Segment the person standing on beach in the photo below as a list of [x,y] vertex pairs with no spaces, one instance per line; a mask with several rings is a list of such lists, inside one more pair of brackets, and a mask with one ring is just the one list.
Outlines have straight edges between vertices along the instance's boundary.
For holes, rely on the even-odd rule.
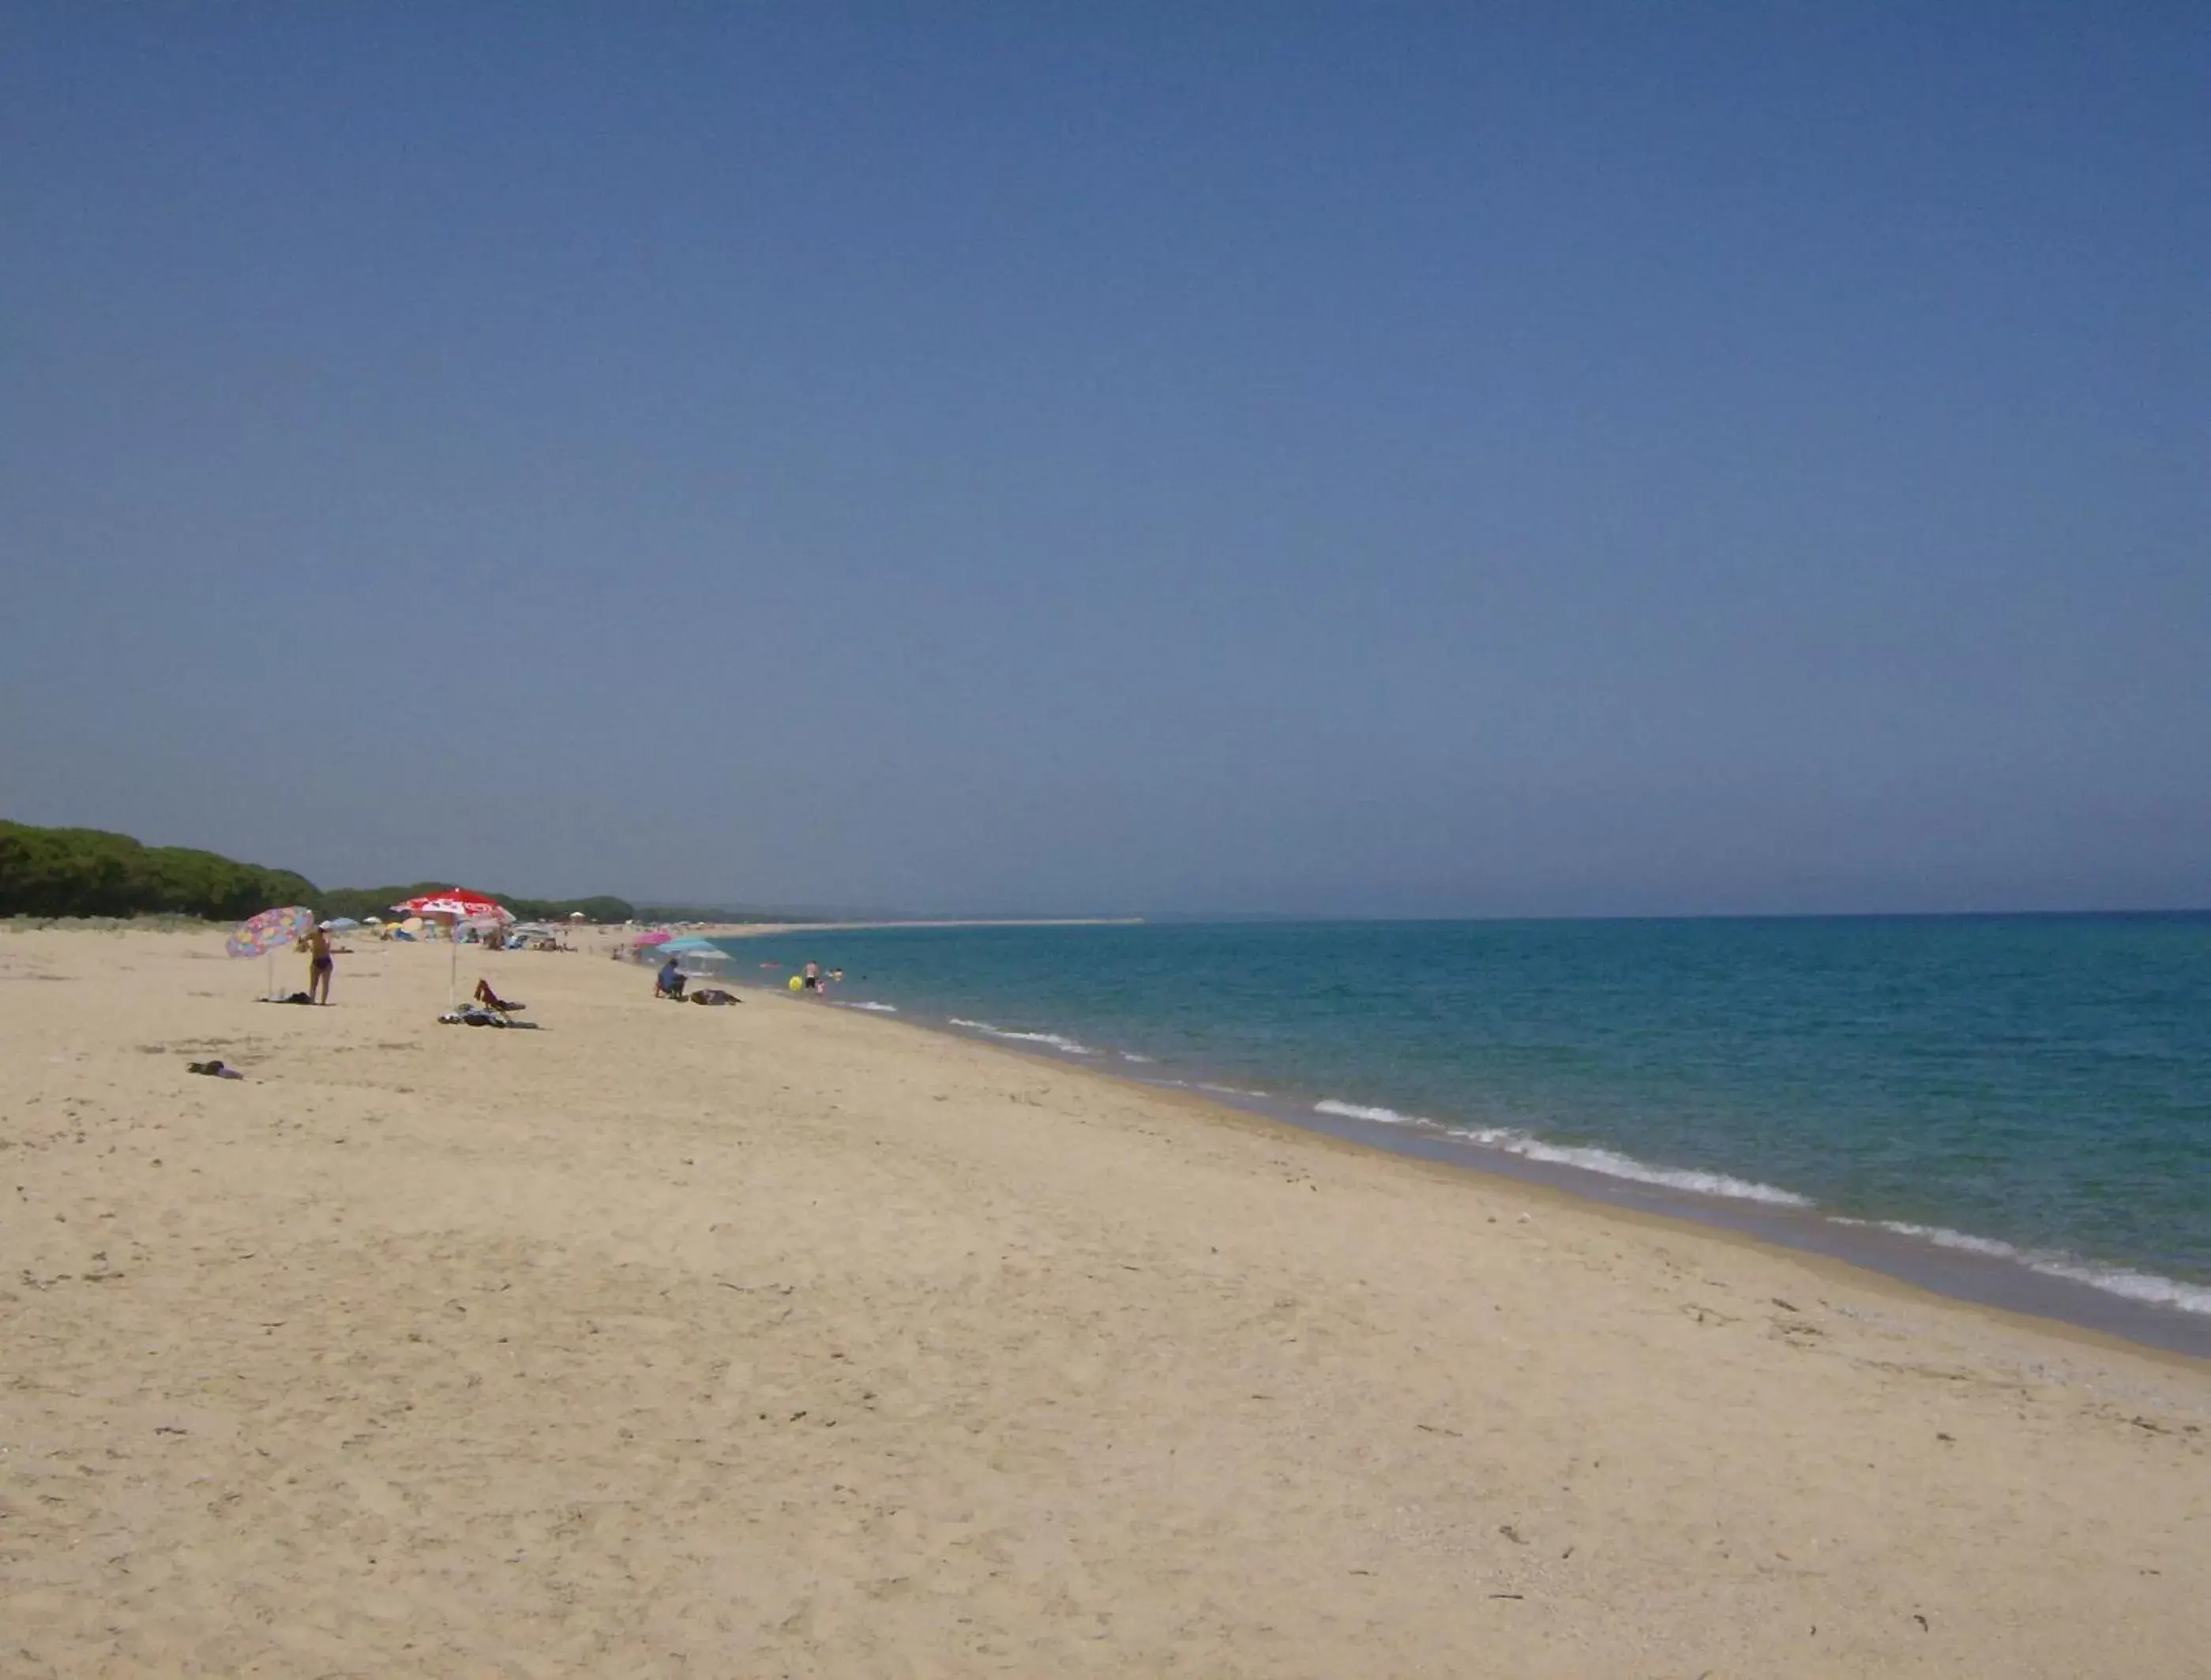
[[327,936],[327,923],[321,923],[312,928],[306,938],[310,955],[309,997],[312,1003],[327,1005],[330,1001],[330,993],[334,962]]

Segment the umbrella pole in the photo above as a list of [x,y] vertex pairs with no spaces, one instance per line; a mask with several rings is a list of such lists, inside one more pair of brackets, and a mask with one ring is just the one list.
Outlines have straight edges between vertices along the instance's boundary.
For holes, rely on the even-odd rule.
[[449,966],[449,1012],[456,1006],[457,990],[457,941],[452,941],[449,934],[449,946],[451,952],[451,959]]

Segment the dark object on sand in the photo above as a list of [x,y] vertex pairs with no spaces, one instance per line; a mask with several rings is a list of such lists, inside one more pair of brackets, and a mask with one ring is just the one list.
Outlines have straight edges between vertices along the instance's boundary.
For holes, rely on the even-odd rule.
[[503,1012],[472,1002],[458,1010],[442,1014],[437,1018],[441,1024],[493,1027],[512,1030],[538,1030],[537,1024],[512,1018]]
[[229,1068],[220,1060],[188,1063],[187,1069],[190,1073],[233,1079],[242,1079],[245,1076],[234,1069]]
[[267,1003],[313,1005],[314,1000],[306,991],[298,991],[286,996],[264,998],[260,1000]]
[[715,988],[706,988],[689,994],[689,1000],[696,1004],[709,1006],[734,1005],[743,1001],[741,998],[725,990]]

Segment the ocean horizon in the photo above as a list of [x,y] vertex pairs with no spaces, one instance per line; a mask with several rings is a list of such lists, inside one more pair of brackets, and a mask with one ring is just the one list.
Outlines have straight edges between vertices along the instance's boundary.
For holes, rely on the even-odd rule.
[[2211,911],[1602,918],[1552,921],[1154,921],[1058,926],[812,929],[728,940],[740,978],[772,982],[807,960],[846,972],[829,1000],[1207,1097],[1388,1149],[1528,1177],[1626,1206],[1686,1215],[1873,1266],[1941,1291],[2211,1356]]

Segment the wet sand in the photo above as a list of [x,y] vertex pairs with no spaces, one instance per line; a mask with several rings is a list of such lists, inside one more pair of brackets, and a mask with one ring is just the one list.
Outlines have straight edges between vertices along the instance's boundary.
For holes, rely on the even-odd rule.
[[[13,1674],[2183,1674],[2211,1671],[2211,1367],[1951,1302],[1812,1256],[1351,1145],[1048,1062],[775,994],[719,1010],[652,1002],[650,972],[585,953],[464,953],[461,975],[527,1000],[535,1033],[445,1026],[446,949],[370,944],[340,959],[330,1010],[257,1004],[263,965],[223,959],[221,934],[0,931],[0,1672]],[[213,1055],[247,1075],[232,1082],[185,1072]]]

